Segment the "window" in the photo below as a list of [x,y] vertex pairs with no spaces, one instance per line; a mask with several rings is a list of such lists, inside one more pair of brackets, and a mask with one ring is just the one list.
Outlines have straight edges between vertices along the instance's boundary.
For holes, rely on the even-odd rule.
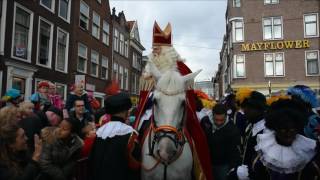
[[53,30],[53,24],[49,22],[41,17],[39,19],[38,38],[38,47],[37,64],[43,66],[47,67],[51,67],[52,48]]
[[88,30],[89,18],[89,6],[85,3],[82,1],[80,3],[80,24],[79,22],[80,27],[86,30]]
[[133,53],[133,67],[138,70],[139,70],[139,65],[140,67],[138,59],[138,54],[134,52]]
[[127,90],[128,90],[128,82],[129,76],[128,78],[129,73],[128,75],[128,70],[126,67],[124,70],[124,89]]
[[278,4],[279,2],[279,0],[264,0],[264,4]]
[[87,61],[87,47],[84,45],[79,43],[78,46],[78,59],[77,70],[80,72],[86,73]]
[[33,14],[32,12],[19,5],[15,2],[15,10],[14,8],[15,14],[15,20],[13,30],[13,35],[12,52],[12,56],[19,58],[23,60],[31,61],[31,54],[32,38],[31,40],[32,34]]
[[103,21],[103,36],[102,40],[104,44],[109,45],[109,37],[110,32],[109,28],[110,30],[109,23],[107,21]]
[[319,73],[319,51],[306,51],[305,55],[306,63],[306,69],[307,75],[318,75]]
[[304,17],[304,33],[305,37],[317,37],[319,33],[318,24],[318,14],[305,14]]
[[118,77],[120,88],[120,89],[124,89],[123,73],[123,68],[120,64],[119,67],[119,75],[118,76],[120,77]]
[[58,95],[59,94],[63,100],[66,100],[67,88],[67,86],[65,84],[55,83],[56,87],[56,91]]
[[243,55],[235,55],[234,58],[234,78],[241,78],[245,77],[245,56]]
[[18,76],[13,76],[12,79],[12,88],[19,90],[21,95],[23,96],[25,94],[26,84],[26,80],[25,78],[17,77]]
[[280,39],[284,38],[282,36],[282,18],[280,17],[270,17],[268,18],[264,18],[263,21],[263,26],[264,40],[269,40]]
[[240,7],[241,5],[241,1],[239,0],[233,0],[233,7]]
[[69,38],[69,34],[61,29],[59,27],[57,30],[57,40],[56,57],[56,70],[64,72],[67,72],[68,58],[68,54]]
[[124,55],[124,35],[120,33],[120,54],[123,55]]
[[265,76],[284,76],[284,53],[266,53],[264,54],[265,72]]
[[91,53],[91,59],[90,74],[97,77],[98,77],[98,73],[99,61],[99,56],[98,52],[92,50]]
[[119,41],[118,43],[119,39],[119,32],[116,28],[115,30],[114,35],[114,51],[118,52],[119,50],[119,46],[118,48]]
[[234,20],[232,24],[233,24],[233,39],[234,41],[232,42],[242,42],[244,39],[244,34],[243,19],[236,19],[238,20]]
[[118,65],[119,64],[115,63],[113,65],[113,79],[118,80]]
[[54,13],[55,1],[56,0],[40,0],[40,5],[41,5],[47,9]]
[[103,56],[102,56],[101,71],[101,78],[104,79],[108,79],[108,61],[107,57]]
[[124,47],[124,51],[125,57],[129,58],[128,57],[129,55],[128,54],[128,49],[129,51],[128,47],[128,43],[129,45],[128,40],[126,40],[125,43]]
[[60,17],[68,22],[70,22],[70,14],[71,0],[59,0],[59,17]]
[[131,90],[132,94],[136,94],[136,76],[133,72],[132,74],[131,78],[132,76]]
[[92,23],[93,21],[92,28],[92,34],[95,38],[99,39],[100,37],[100,16],[95,12],[93,12],[93,19]]

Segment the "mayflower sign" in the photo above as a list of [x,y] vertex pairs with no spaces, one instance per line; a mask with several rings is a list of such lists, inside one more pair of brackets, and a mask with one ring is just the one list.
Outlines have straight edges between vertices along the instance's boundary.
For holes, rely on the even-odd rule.
[[241,44],[241,51],[245,51],[243,52],[250,51],[258,51],[273,50],[292,49],[296,49],[309,48],[310,46],[310,41],[308,40],[296,40],[292,41],[277,41],[265,42],[261,42],[245,43]]

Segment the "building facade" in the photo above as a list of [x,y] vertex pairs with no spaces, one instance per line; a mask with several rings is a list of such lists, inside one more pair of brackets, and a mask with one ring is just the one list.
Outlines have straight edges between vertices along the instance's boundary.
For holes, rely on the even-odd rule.
[[320,0],[228,0],[226,15],[226,32],[220,56],[221,72],[218,72],[220,81],[223,90],[220,96],[224,95],[231,87],[234,91],[240,87],[248,87],[259,91],[267,95],[273,92],[284,90],[293,85],[302,84],[309,86],[317,91],[320,89],[319,56],[320,39],[319,38],[319,24]]
[[194,89],[203,91],[205,93],[211,98],[214,98],[214,89],[213,82],[211,81],[197,81],[199,82],[195,82]]
[[94,97],[98,99],[103,105],[103,99],[105,95],[105,88],[107,84],[107,81],[111,79],[112,55],[112,36],[111,32],[112,28],[112,21],[109,4],[109,1],[103,0],[81,0],[77,1],[72,1],[72,30],[70,47],[72,45],[71,56],[72,61],[69,63],[71,71],[69,73],[73,82],[84,80],[85,82],[85,90],[93,92]]
[[[122,90],[133,93],[132,89],[129,74],[134,71],[137,75],[142,71],[133,67],[131,53],[129,56],[131,38],[130,33],[133,32],[139,36],[136,22],[130,29],[126,20],[123,11],[117,15],[111,14],[108,0],[0,0],[0,95],[2,96],[7,89],[14,88],[19,89],[26,98],[30,97],[32,93],[36,91],[36,84],[42,80],[47,80],[56,84],[58,93],[65,99],[70,85],[80,81],[85,82],[85,89],[92,92],[94,96],[103,104],[103,99],[107,82],[113,79],[117,79]],[[139,40],[135,40],[137,56],[141,57],[144,49]],[[133,94],[137,94],[135,90]]]
[[145,49],[142,45],[140,39],[139,30],[137,21],[128,21],[127,24],[129,28],[130,32],[129,53],[129,57],[131,66],[130,71],[130,79],[129,77],[130,82],[130,86],[131,98],[134,104],[137,104],[140,89],[139,88],[139,80],[142,72],[143,66],[142,57],[143,59],[143,52]]
[[48,80],[56,84],[58,93],[65,99],[67,94],[67,86],[71,80],[69,74],[71,69],[70,62],[71,57],[70,35],[72,31],[71,21],[71,1],[63,0],[47,1],[43,0],[35,1],[17,0],[13,1],[9,0],[0,0],[0,7],[1,23],[0,30],[0,94],[4,94],[6,90],[13,87],[20,90],[26,99],[36,90],[36,84],[41,80]]

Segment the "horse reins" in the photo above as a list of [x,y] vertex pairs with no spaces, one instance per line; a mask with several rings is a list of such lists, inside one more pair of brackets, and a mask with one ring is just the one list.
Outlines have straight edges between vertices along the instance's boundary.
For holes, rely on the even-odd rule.
[[[178,159],[181,155],[183,151],[184,145],[186,142],[186,138],[185,140],[183,129],[181,129],[183,128],[178,129],[175,127],[169,125],[165,125],[157,126],[154,119],[154,116],[152,115],[150,120],[151,122],[148,134],[149,134],[148,141],[148,147],[149,151],[148,155],[153,157],[156,161],[156,163],[152,167],[148,169],[143,166],[141,167],[146,171],[151,171],[157,167],[160,163],[164,165],[164,180],[168,179],[167,178],[167,166]],[[174,142],[176,148],[179,149],[177,153],[175,153],[174,157],[168,161],[165,160],[160,157],[159,152],[160,151],[157,151],[158,155],[157,157],[154,153],[155,144],[165,137],[169,139]],[[185,111],[183,111],[183,120],[185,117]],[[170,134],[174,134],[174,137],[170,136]],[[181,123],[181,127],[182,127],[183,121]],[[152,133],[154,133],[154,136],[152,136]],[[162,133],[164,134],[159,134]]]

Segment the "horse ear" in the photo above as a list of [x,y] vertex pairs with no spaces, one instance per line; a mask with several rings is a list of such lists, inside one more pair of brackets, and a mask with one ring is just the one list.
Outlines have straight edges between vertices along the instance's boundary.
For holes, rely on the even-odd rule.
[[203,70],[201,69],[197,71],[186,75],[184,76],[183,77],[184,82],[186,82],[190,80],[192,80]]
[[150,73],[158,80],[161,76],[161,73],[152,61],[149,61],[147,65],[148,66],[149,66]]

